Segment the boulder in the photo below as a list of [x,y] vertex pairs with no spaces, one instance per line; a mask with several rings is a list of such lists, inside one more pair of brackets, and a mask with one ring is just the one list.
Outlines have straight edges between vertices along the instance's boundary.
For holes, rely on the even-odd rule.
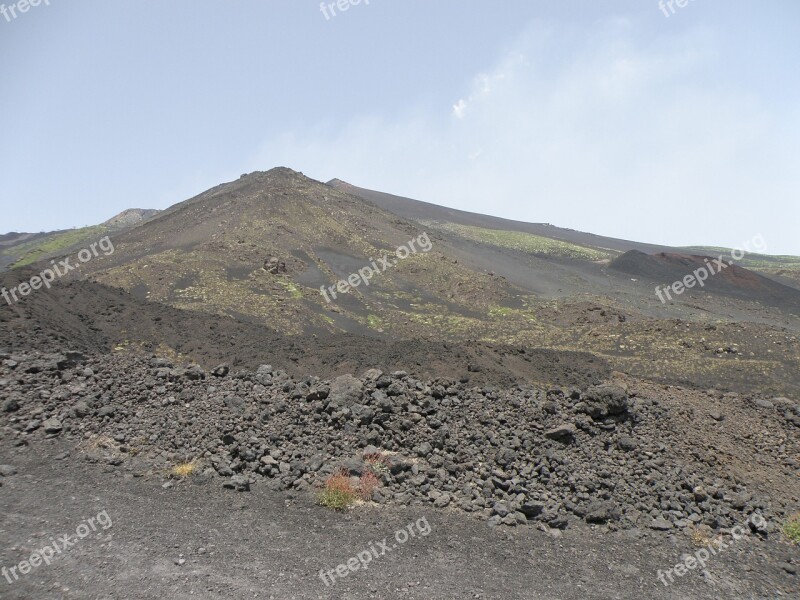
[[625,415],[628,411],[628,396],[626,391],[623,387],[613,384],[605,384],[597,386],[593,386],[588,389],[584,397],[583,410],[585,412],[594,419],[603,419],[610,416],[618,416]]
[[361,401],[363,394],[363,385],[361,381],[350,374],[337,377],[333,380],[328,397],[329,403],[348,407]]
[[576,426],[571,423],[566,423],[545,432],[545,436],[549,439],[563,443],[570,443],[574,441],[577,430]]
[[223,363],[214,368],[211,372],[213,376],[219,378],[224,377],[229,374],[230,369],[228,365]]
[[53,417],[43,421],[42,426],[47,434],[57,434],[61,432],[63,428],[62,424],[57,418]]

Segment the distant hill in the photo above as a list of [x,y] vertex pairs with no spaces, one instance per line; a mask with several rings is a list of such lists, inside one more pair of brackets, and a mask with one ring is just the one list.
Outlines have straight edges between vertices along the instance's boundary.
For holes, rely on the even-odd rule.
[[[773,278],[780,282],[800,289],[800,257],[787,255],[769,255],[754,253],[747,253],[736,263],[743,267],[756,270]],[[680,249],[684,252],[712,256],[717,256],[721,255],[730,256],[733,250],[729,248],[708,246],[694,246]]]
[[11,233],[0,236],[0,272],[8,268],[19,267],[71,253],[80,249],[106,235],[111,235],[135,226],[158,214],[160,210],[150,209],[128,209],[101,224],[75,229],[36,233]]
[[147,220],[161,212],[160,210],[152,209],[127,209],[103,223],[107,227],[118,230],[126,229],[137,225]]
[[[611,268],[652,282],[663,287],[667,287],[698,270],[703,270],[700,276],[705,278],[701,285],[695,284],[688,290],[693,294],[721,294],[745,300],[758,302],[800,315],[800,291],[777,282],[754,271],[741,267],[730,258],[730,253],[726,259],[723,252],[704,254],[659,253],[652,255],[632,250],[615,259],[610,265]],[[713,261],[723,255],[723,267]]]

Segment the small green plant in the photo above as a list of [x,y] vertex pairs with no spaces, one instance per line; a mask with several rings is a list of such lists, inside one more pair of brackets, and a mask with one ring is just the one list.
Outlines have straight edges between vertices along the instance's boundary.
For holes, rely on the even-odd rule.
[[387,473],[390,471],[387,456],[380,452],[365,454],[363,458],[366,463],[374,473],[379,474]]
[[277,283],[285,288],[289,294],[291,298],[295,300],[304,298],[301,291],[292,281],[286,280],[278,280]]
[[358,491],[352,484],[349,475],[346,471],[339,469],[330,476],[325,482],[317,497],[317,503],[328,508],[335,510],[343,510],[354,504],[359,495]]
[[796,544],[800,544],[800,512],[789,519],[783,526],[783,532],[789,540]]

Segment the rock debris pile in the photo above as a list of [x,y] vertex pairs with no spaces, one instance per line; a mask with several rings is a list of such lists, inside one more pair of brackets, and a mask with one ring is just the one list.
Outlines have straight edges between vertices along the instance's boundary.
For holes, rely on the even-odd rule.
[[[203,466],[200,477],[221,477],[226,486],[245,491],[255,482],[286,490],[310,491],[338,468],[356,476],[373,469],[383,483],[372,496],[376,504],[426,504],[473,513],[493,524],[512,526],[538,521],[552,528],[564,528],[577,519],[618,528],[648,528],[665,531],[703,525],[716,529],[730,528],[757,512],[769,523],[779,522],[787,508],[723,472],[712,453],[693,453],[671,424],[678,416],[662,401],[629,393],[624,385],[609,383],[586,388],[476,387],[453,380],[418,381],[404,372],[386,373],[374,370],[324,381],[312,376],[299,380],[266,364],[253,371],[232,371],[224,364],[208,372],[196,365],[178,366],[166,358],[120,354],[89,356],[67,352],[51,354],[0,352],[0,422],[4,433],[24,445],[44,436],[61,436],[89,448],[94,440],[107,440],[101,452],[87,452],[87,458],[119,466],[136,458],[156,467],[194,460]],[[778,411],[785,435],[796,436],[800,418],[800,406],[787,399],[762,400],[753,410]]]

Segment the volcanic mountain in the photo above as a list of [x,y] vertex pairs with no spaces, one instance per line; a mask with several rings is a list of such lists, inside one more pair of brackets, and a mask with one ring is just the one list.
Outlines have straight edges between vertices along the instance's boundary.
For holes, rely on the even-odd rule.
[[[653,281],[669,283],[686,275],[678,263],[665,273],[630,267],[632,257],[648,262],[647,253],[681,254],[681,250],[603,237],[542,224],[526,224],[456,210],[359,188],[337,180],[324,184],[285,167],[249,174],[211,189],[112,236],[116,252],[81,265],[86,284],[113,287],[130,295],[115,302],[144,308],[120,309],[114,329],[84,308],[97,303],[79,300],[86,290],[76,291],[69,303],[76,324],[93,323],[111,342],[180,344],[184,351],[200,351],[178,335],[159,337],[159,327],[138,327],[132,318],[164,304],[182,312],[158,317],[173,322],[179,314],[205,316],[210,322],[247,324],[272,332],[257,339],[282,347],[277,338],[314,340],[333,349],[342,344],[361,346],[373,353],[399,356],[384,344],[389,340],[417,340],[423,349],[407,368],[423,367],[448,342],[485,344],[464,365],[466,374],[491,367],[476,357],[494,355],[485,343],[516,349],[546,348],[561,351],[589,351],[615,369],[664,381],[756,385],[777,391],[798,386],[798,290],[741,268],[741,277],[707,286],[708,294],[686,294],[664,306],[655,296]],[[386,256],[388,263],[368,281],[343,293],[322,293]],[[400,258],[395,251],[422,236],[431,244]],[[29,297],[16,310],[45,310]],[[525,362],[501,368],[515,372],[526,369]]]

